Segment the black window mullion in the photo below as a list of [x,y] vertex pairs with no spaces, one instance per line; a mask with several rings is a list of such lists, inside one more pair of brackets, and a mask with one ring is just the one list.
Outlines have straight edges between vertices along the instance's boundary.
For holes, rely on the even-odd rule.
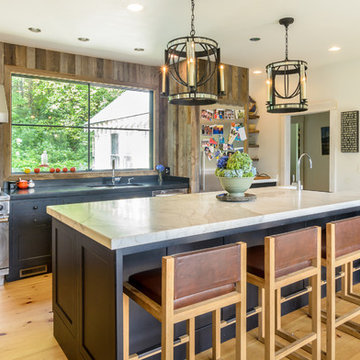
[[88,83],[88,171],[92,170],[91,169],[91,144],[90,127],[90,118],[91,114],[90,103],[90,83]]

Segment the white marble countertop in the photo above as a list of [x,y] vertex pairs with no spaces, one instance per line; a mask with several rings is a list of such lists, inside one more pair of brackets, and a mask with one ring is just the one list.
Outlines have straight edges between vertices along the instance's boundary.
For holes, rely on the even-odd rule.
[[142,198],[51,206],[47,207],[48,214],[112,250],[134,246],[154,243],[178,238],[216,232],[287,219],[317,214],[330,211],[339,210],[360,206],[360,193],[348,192],[331,193],[307,191],[298,192],[281,187],[268,187],[248,190],[257,196],[256,201],[247,203],[232,203],[218,201],[215,196],[218,192],[189,194],[165,197]]

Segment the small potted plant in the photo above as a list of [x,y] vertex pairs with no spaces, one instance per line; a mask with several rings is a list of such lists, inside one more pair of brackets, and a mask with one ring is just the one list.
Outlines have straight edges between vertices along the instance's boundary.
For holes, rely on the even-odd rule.
[[222,188],[226,191],[232,196],[237,197],[243,197],[245,192],[249,189],[255,177],[256,173],[256,169],[252,165],[252,161],[250,157],[247,153],[237,151],[230,156],[223,156],[218,160],[217,167],[215,171],[215,175],[219,178]]
[[157,164],[159,165],[156,165],[156,170],[158,173],[158,181],[159,185],[162,185],[163,181],[163,173],[165,170],[165,166],[161,164]]

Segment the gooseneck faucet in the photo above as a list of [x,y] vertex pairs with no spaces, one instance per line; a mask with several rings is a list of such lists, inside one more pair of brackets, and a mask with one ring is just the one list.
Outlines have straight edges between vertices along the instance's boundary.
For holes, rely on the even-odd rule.
[[312,160],[311,156],[307,153],[302,153],[299,157],[297,162],[296,169],[296,182],[297,190],[300,191],[302,190],[302,187],[300,175],[300,167],[302,158],[306,156],[309,160],[309,164],[310,170],[312,167]]

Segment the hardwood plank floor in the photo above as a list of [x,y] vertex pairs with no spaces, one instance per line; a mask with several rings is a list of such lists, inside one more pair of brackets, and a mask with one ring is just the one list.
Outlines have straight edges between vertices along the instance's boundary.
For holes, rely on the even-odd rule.
[[[6,283],[4,287],[0,288],[0,360],[65,360],[66,358],[53,336],[53,318],[51,300],[51,273],[10,283]],[[360,360],[360,340],[337,330],[336,360]],[[304,308],[282,317],[283,328],[301,338],[310,329],[311,323]],[[256,331],[254,330],[248,333],[248,354],[247,359],[252,360],[263,359],[264,351],[263,345],[256,340]],[[222,360],[234,360],[234,339],[222,344]],[[341,314],[356,307],[337,299],[337,312]],[[195,357],[199,360],[206,360],[211,359],[211,349]],[[326,332],[323,324],[322,331],[324,348]],[[360,290],[360,285],[354,289]],[[360,322],[360,317],[356,320]]]
[[64,360],[66,357],[53,336],[53,318],[51,298],[51,274],[47,274],[9,283],[5,283],[5,287],[0,287],[0,360]]

